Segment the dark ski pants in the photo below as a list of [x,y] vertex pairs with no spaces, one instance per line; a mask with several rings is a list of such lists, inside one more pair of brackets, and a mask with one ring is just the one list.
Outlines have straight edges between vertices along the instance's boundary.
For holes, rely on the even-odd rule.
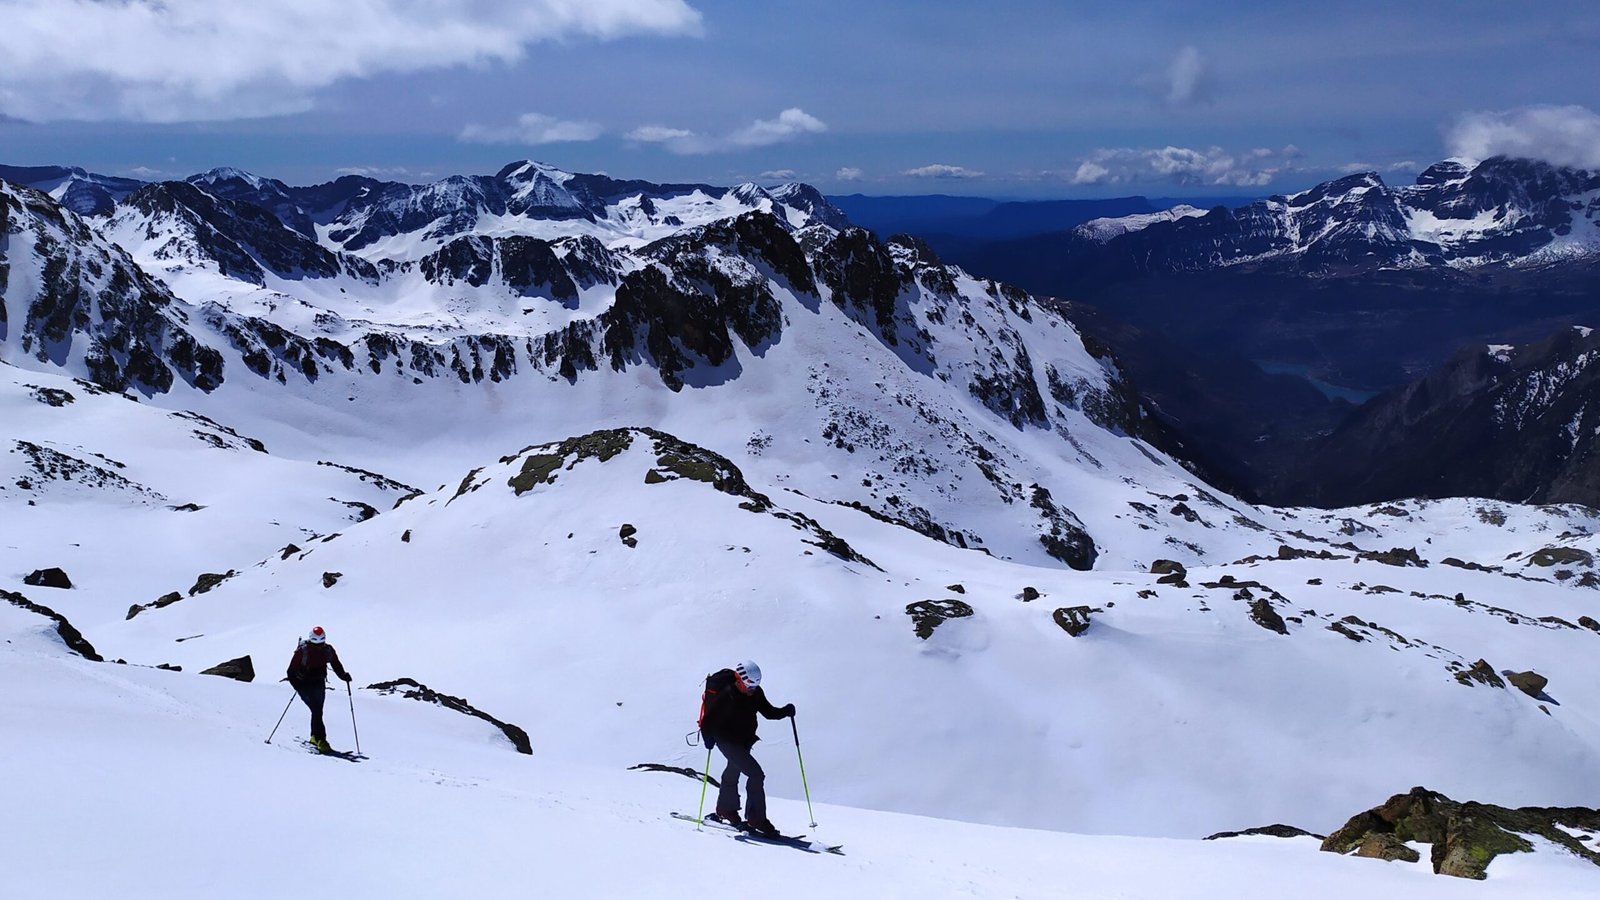
[[324,683],[309,684],[294,682],[293,686],[299,696],[311,712],[311,737],[325,739],[326,734],[323,716],[326,688]]
[[718,741],[716,746],[726,758],[727,765],[722,775],[717,803],[718,814],[737,813],[740,807],[738,782],[741,775],[746,777],[748,802],[745,817],[747,821],[768,822],[764,786],[764,771],[751,753],[751,748]]

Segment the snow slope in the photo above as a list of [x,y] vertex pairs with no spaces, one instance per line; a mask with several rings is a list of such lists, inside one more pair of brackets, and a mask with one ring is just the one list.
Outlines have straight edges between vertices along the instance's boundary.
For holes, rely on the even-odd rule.
[[[854,851],[839,892],[898,891],[899,878],[940,893],[1052,894],[1097,852],[1111,861],[1085,884],[1157,893],[1199,868],[1231,888],[1318,870],[1346,889],[1458,891],[1413,868],[1319,855],[1306,842],[1189,845],[1201,835],[1284,820],[1318,832],[1412,784],[1501,805],[1595,805],[1600,704],[1591,691],[1599,543],[1593,510],[1456,500],[1325,511],[1257,508],[1209,489],[1150,431],[1110,358],[1094,355],[1070,325],[1015,290],[941,264],[914,242],[882,244],[863,232],[761,211],[690,228],[642,247],[563,244],[550,254],[568,274],[610,260],[566,302],[552,268],[529,297],[507,290],[503,237],[467,233],[459,254],[395,263],[374,283],[345,268],[329,278],[231,278],[199,241],[112,317],[100,288],[159,260],[108,240],[201,235],[189,219],[113,218],[103,233],[21,191],[7,193],[8,330],[0,344],[0,584],[66,616],[117,668],[38,657],[40,619],[5,606],[8,660],[67,710],[130,698],[134,720],[111,731],[118,808],[148,800],[135,774],[164,746],[134,733],[161,715],[220,769],[250,773],[207,795],[256,806],[313,763],[314,787],[348,799],[335,822],[382,819],[386,830],[341,877],[402,879],[370,871],[398,837],[492,860],[499,842],[462,850],[448,822],[482,821],[580,860],[599,832],[639,834],[640,853],[677,859],[704,837],[658,817],[686,800],[626,800],[662,778],[676,799],[692,781],[623,771],[639,761],[697,768],[704,756],[686,743],[704,674],[748,656],[762,662],[773,699],[797,704],[816,791]],[[309,625],[325,625],[360,686],[409,677],[529,732],[532,763],[482,723],[364,690],[375,716],[363,766],[232,746],[288,698],[268,687]],[[39,760],[112,712],[61,716],[8,697]],[[760,750],[785,827],[801,822],[783,723],[766,723]],[[149,355],[197,362],[161,387],[156,367],[128,367],[108,328],[150,321]],[[1566,890],[1566,860],[1497,859],[1491,884]],[[1488,684],[1482,673],[1531,668],[1551,679],[1540,698]],[[193,673],[247,654],[259,675],[248,688]],[[44,272],[90,272],[59,317]],[[258,265],[302,240],[251,225]],[[440,818],[405,824],[389,794],[442,807]],[[24,586],[26,574],[53,565],[70,572],[72,590]],[[133,393],[96,393],[70,376],[98,375]],[[1180,585],[1149,571],[1158,559],[1188,567]],[[1186,840],[1071,837],[1060,830]],[[699,890],[686,862],[660,864]]]
[[[10,831],[2,852],[8,888],[21,896],[154,898],[273,897],[307,889],[344,897],[444,897],[534,890],[558,895],[704,897],[708,876],[772,897],[893,896],[1139,897],[1385,896],[1513,898],[1589,896],[1595,883],[1586,863],[1548,853],[1502,859],[1487,884],[1434,877],[1423,866],[1344,858],[1317,852],[1313,839],[1250,838],[1215,842],[1087,836],[986,826],[818,804],[816,836],[846,843],[846,857],[816,857],[780,847],[747,845],[666,817],[667,810],[693,810],[699,792],[688,778],[519,756],[485,739],[481,723],[405,700],[362,694],[355,702],[368,762],[353,765],[300,752],[290,736],[303,733],[303,710],[295,709],[271,746],[261,743],[287,692],[279,684],[242,684],[142,668],[94,664],[67,656],[14,608],[0,603],[0,678],[29,688],[0,694],[0,720],[28,725],[0,729],[0,749],[12,770],[32,777],[6,779],[7,809],[30,809],[28,827]],[[806,823],[804,802],[779,799],[772,814],[799,827]],[[330,703],[331,734],[347,746],[349,712]]]

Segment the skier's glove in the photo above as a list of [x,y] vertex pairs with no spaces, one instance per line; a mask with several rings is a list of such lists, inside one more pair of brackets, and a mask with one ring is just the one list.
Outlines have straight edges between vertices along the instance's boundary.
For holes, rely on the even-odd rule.
[[793,718],[796,711],[794,704],[790,703],[783,707],[780,711],[785,717]]
[[352,676],[347,672],[339,676],[342,680],[348,683],[352,681]]

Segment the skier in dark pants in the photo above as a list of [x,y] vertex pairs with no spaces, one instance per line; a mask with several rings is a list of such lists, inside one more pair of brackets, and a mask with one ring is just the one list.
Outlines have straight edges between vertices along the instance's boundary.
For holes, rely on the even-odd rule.
[[724,669],[707,678],[704,710],[700,729],[707,748],[719,748],[728,762],[722,776],[715,816],[734,825],[740,825],[738,780],[742,774],[746,778],[748,801],[743,826],[757,833],[768,835],[779,834],[767,816],[763,770],[752,754],[753,745],[758,739],[756,713],[773,720],[794,716],[795,708],[792,703],[780,708],[773,707],[760,687],[761,673],[755,662],[746,661],[731,669]]
[[312,629],[307,637],[301,640],[292,658],[287,671],[288,680],[311,712],[311,746],[324,753],[333,751],[327,741],[323,715],[327,668],[330,664],[339,678],[348,683],[353,679],[343,667],[333,646],[327,643],[324,629],[319,625]]

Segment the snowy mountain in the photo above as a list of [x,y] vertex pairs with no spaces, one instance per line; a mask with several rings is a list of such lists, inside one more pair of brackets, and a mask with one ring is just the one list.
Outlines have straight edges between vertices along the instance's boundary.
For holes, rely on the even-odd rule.
[[1465,350],[1434,374],[1386,394],[1364,406],[1318,447],[1311,468],[1331,477],[1300,485],[1308,501],[1338,504],[1366,502],[1412,493],[1418,485],[1433,496],[1483,496],[1537,503],[1581,503],[1600,507],[1600,468],[1596,467],[1600,429],[1600,340],[1590,328],[1566,328],[1542,342],[1522,346],[1498,345]]
[[1127,267],[1131,273],[1199,271],[1244,265],[1280,265],[1311,273],[1401,267],[1447,267],[1468,269],[1490,265],[1531,265],[1578,257],[1600,257],[1600,173],[1555,167],[1538,161],[1498,157],[1476,163],[1450,159],[1427,168],[1412,186],[1391,188],[1374,172],[1354,174],[1294,195],[1276,196],[1235,209],[1218,207],[1205,214],[1178,207],[1164,215],[1095,220],[1073,229],[1084,266],[1111,269]]
[[[85,757],[117,783],[95,802],[140,803],[129,775],[159,752],[143,734],[163,720],[192,752],[204,811],[267,802],[295,778],[384,820],[364,852],[435,843],[436,824],[556,843],[576,859],[610,860],[569,842],[627,834],[634,857],[667,857],[704,838],[665,813],[692,808],[693,780],[623,771],[644,761],[699,771],[706,754],[687,744],[704,674],[747,656],[762,662],[771,696],[799,707],[795,733],[765,722],[759,747],[782,826],[801,831],[806,787],[784,760],[799,728],[830,840],[862,849],[864,868],[828,875],[844,894],[886,889],[932,842],[1014,848],[948,856],[925,881],[933,892],[1058,893],[1053,864],[962,876],[959,866],[1104,847],[1124,860],[1153,855],[1144,883],[1171,886],[1184,859],[1219,872],[1219,897],[1253,881],[1231,866],[1326,872],[1334,890],[1416,884],[1417,869],[1325,854],[1304,842],[1219,848],[1031,833],[1026,827],[1186,839],[1278,821],[1329,834],[1353,812],[1414,785],[1503,805],[1587,805],[1600,750],[1600,709],[1584,685],[1595,640],[1597,514],[1582,507],[1531,507],[1487,500],[1417,501],[1325,512],[1257,507],[1213,489],[1191,470],[1107,353],[1027,293],[943,263],[924,245],[848,227],[807,188],[652,186],[516,163],[496,174],[417,187],[361,185],[331,206],[301,205],[316,240],[264,206],[299,190],[225,173],[140,188],[108,216],[84,220],[37,190],[0,183],[0,405],[3,628],[6,677],[41,686],[3,708],[30,723],[24,763],[60,775],[83,716],[111,722]],[[299,633],[322,623],[356,678],[350,705],[373,716],[358,767],[261,745],[287,696],[274,682]],[[1568,890],[1576,857],[1547,842],[1535,864],[1509,853],[1489,868],[1510,889]],[[67,658],[60,622],[125,667]],[[428,819],[403,828],[390,810],[389,791],[429,806]],[[530,762],[494,723],[458,712],[466,705],[530,737]],[[248,659],[258,684],[195,675]],[[1534,692],[1507,687],[1506,671],[1548,679]],[[282,729],[303,736],[304,711],[295,706]],[[247,773],[218,788],[202,772]]]
[[78,167],[24,167],[0,165],[0,179],[33,187],[50,195],[68,209],[80,215],[106,215],[125,197],[143,184],[140,180],[90,173]]

